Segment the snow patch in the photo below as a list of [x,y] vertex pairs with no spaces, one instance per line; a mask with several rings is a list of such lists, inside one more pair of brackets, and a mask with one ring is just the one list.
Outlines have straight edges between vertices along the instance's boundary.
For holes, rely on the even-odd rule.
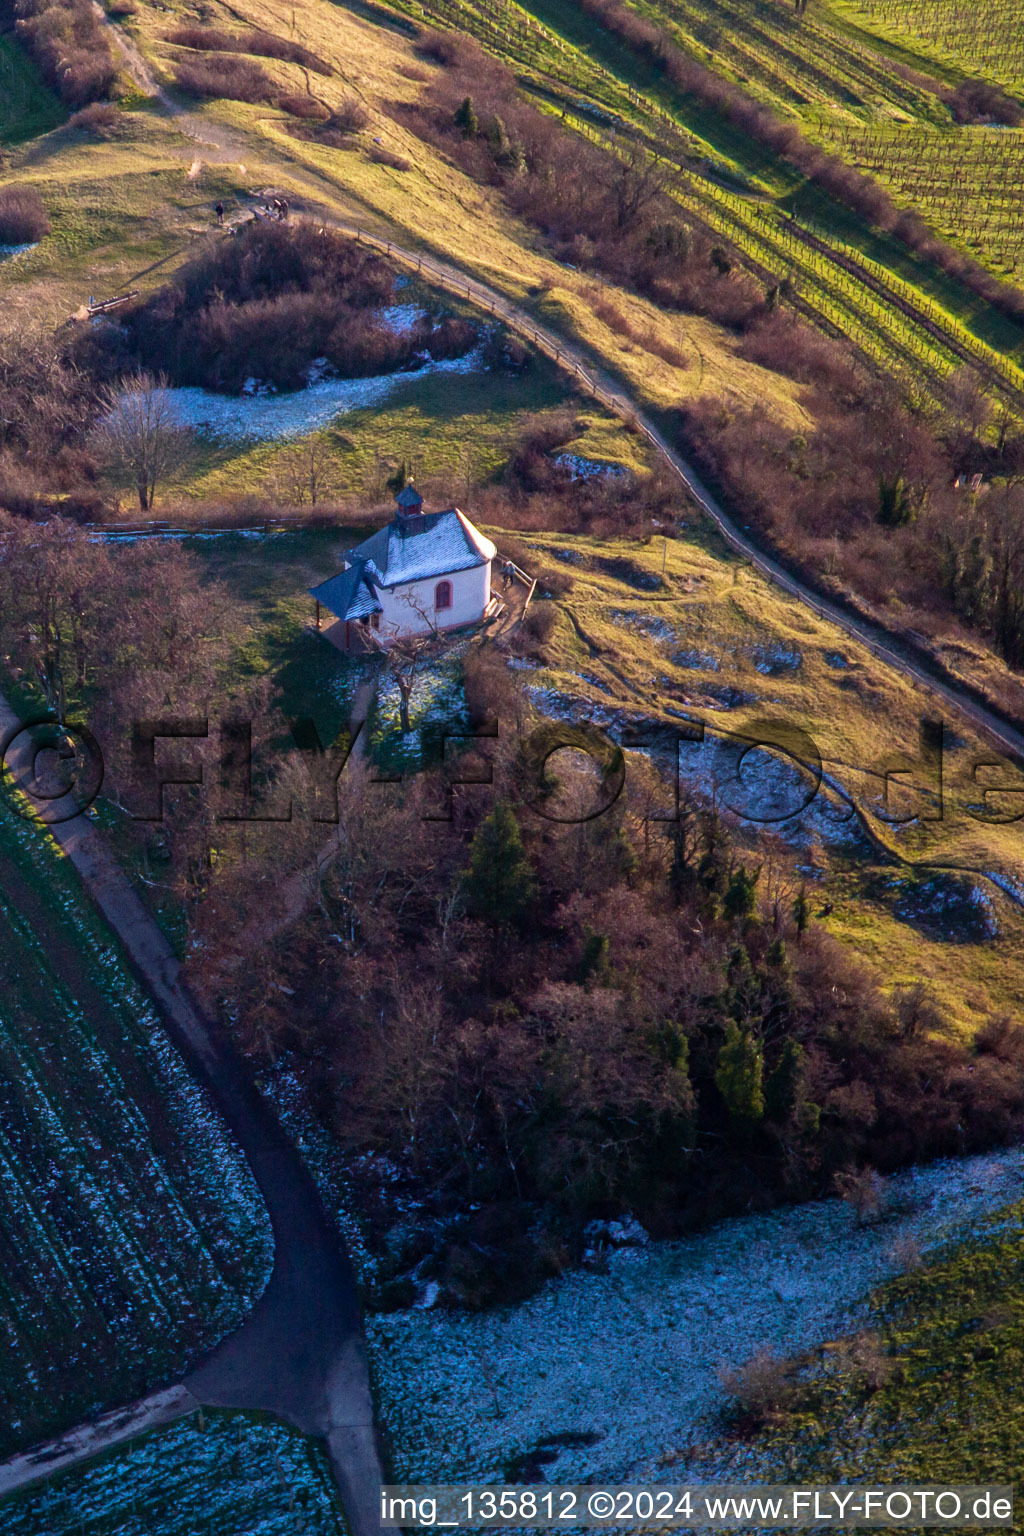
[[719,1371],[738,1368],[761,1348],[790,1357],[865,1321],[870,1290],[901,1272],[900,1254],[916,1248],[926,1255],[985,1230],[987,1219],[1024,1195],[1024,1149],[911,1168],[890,1180],[890,1214],[880,1223],[859,1227],[849,1206],[833,1199],[732,1220],[681,1241],[612,1248],[601,1271],[576,1271],[551,1282],[523,1304],[473,1316],[418,1309],[367,1318],[367,1329],[398,1481],[501,1481],[508,1467],[540,1445],[559,1445],[557,1458],[544,1458],[548,1482],[642,1481],[682,1444],[708,1437],[725,1402]]
[[303,389],[288,393],[272,393],[253,379],[246,382],[253,390],[239,397],[223,395],[195,386],[167,388],[166,400],[180,426],[194,428],[200,434],[229,441],[268,441],[295,438],[323,428],[339,416],[358,410],[382,405],[399,385],[434,374],[466,374],[485,371],[482,346],[460,358],[426,362],[414,372],[401,372],[359,379],[317,378]]
[[626,477],[629,472],[623,465],[612,462],[595,460],[569,453],[560,453],[552,460],[557,467],[567,470],[575,480],[585,480],[599,478],[621,479]]

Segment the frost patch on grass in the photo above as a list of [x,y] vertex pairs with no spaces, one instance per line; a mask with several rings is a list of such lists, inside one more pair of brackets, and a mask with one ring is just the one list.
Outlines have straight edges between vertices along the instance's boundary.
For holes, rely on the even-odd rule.
[[720,667],[720,659],[711,653],[690,649],[675,653],[671,659],[679,667],[690,670],[718,671]]
[[758,644],[752,648],[751,655],[757,671],[765,675],[774,677],[790,674],[798,669],[802,663],[802,654],[799,650],[779,645]]
[[403,334],[412,330],[418,323],[426,318],[426,311],[420,306],[413,304],[406,304],[387,307],[380,311],[380,319],[389,329],[398,334]]
[[975,943],[995,938],[1000,930],[991,899],[985,891],[965,876],[936,873],[927,878],[897,878],[890,882],[896,894],[893,910],[895,916],[937,940],[958,943]]
[[495,1481],[542,1446],[556,1446],[558,1455],[544,1460],[548,1482],[636,1481],[657,1472],[659,1458],[712,1433],[725,1399],[719,1371],[739,1367],[761,1348],[792,1356],[864,1321],[869,1291],[901,1271],[900,1255],[916,1248],[925,1255],[980,1232],[989,1217],[1020,1199],[1024,1184],[1024,1150],[1016,1150],[907,1170],[890,1180],[890,1215],[876,1224],[859,1227],[851,1208],[834,1199],[733,1220],[682,1241],[612,1250],[604,1273],[574,1272],[550,1283],[526,1303],[472,1316],[413,1310],[368,1318],[367,1327],[396,1477],[403,1481]]
[[608,616],[614,624],[642,634],[660,643],[668,642],[676,638],[677,632],[674,626],[667,620],[642,610],[622,609],[609,609]]
[[704,707],[719,710],[730,710],[746,706],[757,701],[757,695],[729,684],[706,684],[704,690],[706,697],[700,701]]
[[211,1411],[201,1425],[193,1417],[141,1438],[118,1451],[30,1488],[4,1501],[0,1529],[4,1536],[57,1536],[89,1531],[145,1532],[147,1536],[231,1536],[243,1531],[256,1536],[344,1536],[345,1530],[325,1455],[313,1442],[281,1424]]
[[435,374],[466,374],[485,371],[482,346],[457,359],[426,360],[417,370],[357,379],[322,378],[303,389],[288,393],[255,392],[241,397],[223,395],[195,386],[168,388],[164,393],[179,425],[195,429],[200,435],[235,442],[283,440],[306,435],[326,426],[340,415],[383,404],[399,385]]
[[840,651],[829,651],[824,654],[824,662],[831,668],[838,670],[843,670],[850,667],[851,663]]
[[[796,848],[807,846],[815,838],[829,846],[850,846],[862,843],[864,835],[853,808],[846,802],[838,783],[824,779],[815,794],[813,781],[789,758],[733,739],[720,739],[708,733],[703,741],[680,741],[678,760],[680,778],[700,797],[750,824],[767,826]],[[638,711],[609,706],[536,683],[526,690],[535,708],[547,717],[575,723],[591,722],[628,747],[630,728],[658,726],[650,716]],[[663,753],[662,769],[670,771],[676,760],[674,742],[670,753]],[[687,710],[668,711],[682,719],[694,718]]]
[[560,453],[552,460],[557,467],[567,470],[575,480],[584,480],[605,478],[620,479],[627,477],[629,472],[624,465],[608,461],[598,461],[570,453]]
[[1014,879],[999,872],[985,871],[985,877],[1005,893],[1016,905],[1024,907],[1024,882]]
[[7,244],[0,244],[0,261],[11,259],[35,249],[39,242],[31,242],[17,245]]

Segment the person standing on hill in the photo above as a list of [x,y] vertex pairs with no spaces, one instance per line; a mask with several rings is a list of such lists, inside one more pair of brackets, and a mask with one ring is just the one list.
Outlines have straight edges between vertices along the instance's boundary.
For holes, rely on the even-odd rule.
[[214,210],[216,215],[218,227],[223,227],[224,215],[225,210],[223,202],[218,202]]

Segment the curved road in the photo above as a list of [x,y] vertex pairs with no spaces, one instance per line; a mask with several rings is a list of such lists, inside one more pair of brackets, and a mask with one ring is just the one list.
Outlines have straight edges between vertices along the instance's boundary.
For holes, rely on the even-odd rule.
[[[266,1411],[325,1441],[352,1536],[379,1536],[379,1488],[384,1476],[375,1431],[368,1362],[355,1277],[342,1242],[325,1214],[318,1192],[296,1148],[252,1080],[251,1073],[215,1024],[204,1016],[183,985],[179,965],[164,934],[141,901],[95,824],[80,815],[49,830],[75,867],[86,890],[121,941],[136,973],[158,1004],[169,1035],[208,1092],[244,1152],[269,1212],[275,1244],[274,1266],[266,1290],[242,1326],[187,1375],[168,1412],[173,1418],[198,1404]],[[6,1480],[0,1468],[0,1491],[34,1479],[52,1468],[63,1444],[79,1444],[81,1454],[63,1458],[63,1466],[97,1453],[86,1429],[17,1459]],[[31,793],[33,754],[15,714],[0,695],[0,737],[7,763],[21,788]],[[63,804],[51,802],[47,816]]]

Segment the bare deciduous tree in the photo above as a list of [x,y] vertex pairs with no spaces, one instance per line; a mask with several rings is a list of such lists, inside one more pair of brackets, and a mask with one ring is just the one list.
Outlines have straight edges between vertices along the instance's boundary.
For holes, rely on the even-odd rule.
[[291,447],[279,458],[274,470],[275,488],[283,501],[291,505],[315,507],[336,497],[341,486],[336,459],[330,443],[321,437],[314,435]]
[[193,434],[181,427],[173,411],[165,379],[154,380],[149,374],[139,373],[117,388],[108,389],[103,398],[103,418],[98,434],[99,445],[110,468],[117,476],[131,481],[136,487],[141,511],[149,511],[153,507],[158,486],[185,466],[193,450]]

